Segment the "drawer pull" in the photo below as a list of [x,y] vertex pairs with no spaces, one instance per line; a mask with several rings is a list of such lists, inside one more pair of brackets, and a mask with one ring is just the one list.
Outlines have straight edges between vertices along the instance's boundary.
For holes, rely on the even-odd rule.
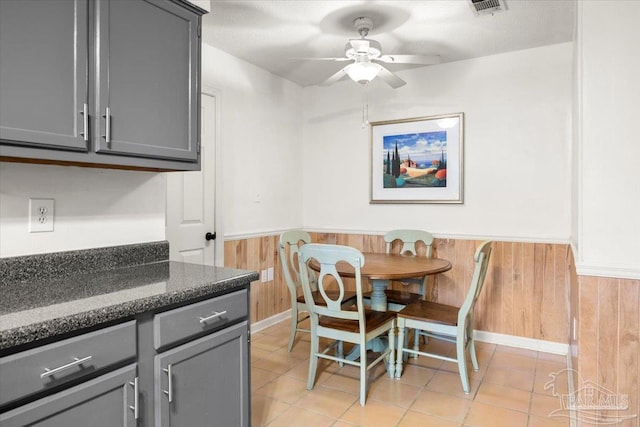
[[200,323],[205,323],[210,320],[214,319],[223,315],[227,314],[227,310],[220,312],[213,312],[215,313],[210,316],[206,317],[200,317],[199,320]]
[[168,378],[168,390],[163,390],[163,393],[167,395],[168,397],[168,402],[171,403],[173,399],[172,386],[172,365],[168,364],[166,369],[162,370],[167,374]]
[[41,373],[39,377],[43,379],[56,374],[62,371],[81,364],[92,359],[92,356],[87,356],[83,358],[75,358],[74,356],[74,361],[67,364],[54,369],[45,368],[45,372]]
[[134,392],[134,405],[129,407],[134,413],[134,419],[138,420],[139,416],[139,402],[138,377],[135,377],[133,382],[129,382],[129,383],[134,389],[133,394]]

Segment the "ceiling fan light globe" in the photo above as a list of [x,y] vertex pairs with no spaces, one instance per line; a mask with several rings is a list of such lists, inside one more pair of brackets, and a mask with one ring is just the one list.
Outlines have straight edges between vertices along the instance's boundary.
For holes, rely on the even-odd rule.
[[350,78],[354,81],[359,83],[364,84],[371,82],[378,74],[382,70],[381,66],[368,62],[363,63],[355,63],[348,65],[345,69],[345,71]]

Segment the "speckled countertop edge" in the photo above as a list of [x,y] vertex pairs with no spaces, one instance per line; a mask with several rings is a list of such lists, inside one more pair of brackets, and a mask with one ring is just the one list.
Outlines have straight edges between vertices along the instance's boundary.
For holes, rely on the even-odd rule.
[[[258,272],[230,268],[206,266],[169,261],[169,243],[165,241],[4,258],[0,258],[0,295],[4,298],[0,302],[0,352],[5,353],[13,348],[107,323],[134,317],[145,312],[161,311],[168,307],[249,287],[249,283],[259,279]],[[102,300],[96,304],[87,304],[87,298]],[[74,309],[59,309],[65,304]]]
[[229,269],[221,269],[237,275],[211,283],[202,284],[192,287],[134,300],[98,309],[27,325],[16,328],[0,331],[0,351],[44,339],[95,326],[108,322],[128,318],[146,312],[157,310],[166,307],[195,300],[199,298],[242,289],[248,286],[251,281],[257,280],[259,276],[257,272]]

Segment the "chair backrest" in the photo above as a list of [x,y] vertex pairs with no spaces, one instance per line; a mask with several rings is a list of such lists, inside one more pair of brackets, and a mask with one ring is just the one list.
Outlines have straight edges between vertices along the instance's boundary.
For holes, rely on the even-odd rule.
[[477,248],[474,257],[475,266],[469,290],[461,307],[458,314],[458,326],[465,325],[469,328],[473,328],[473,309],[483,287],[484,282],[492,250],[492,241],[485,241]]
[[[316,322],[318,315],[343,319],[360,320],[360,330],[364,332],[364,310],[362,292],[361,269],[365,262],[364,254],[354,248],[346,246],[327,244],[308,244],[300,247],[299,259],[303,290],[306,302],[312,317]],[[341,261],[346,262],[354,268],[357,299],[357,311],[351,310],[343,306],[345,299],[345,285],[336,268],[336,264]],[[308,272],[310,268],[308,262],[313,259],[319,266],[320,270],[317,274],[317,289],[324,301],[325,305],[316,304],[312,295],[312,290]],[[335,284],[337,291],[327,289]]]
[[395,240],[400,240],[403,244],[403,245],[400,251],[401,254],[408,252],[413,255],[417,255],[416,247],[416,243],[422,241],[426,246],[426,256],[431,258],[433,243],[433,235],[427,231],[419,230],[403,230],[401,229],[389,231],[384,237],[386,244],[386,254],[391,252],[392,245]]
[[293,302],[297,297],[297,288],[301,286],[300,273],[298,259],[300,246],[311,242],[310,236],[307,232],[300,230],[290,230],[281,234],[279,241],[279,254],[286,283],[289,289]]

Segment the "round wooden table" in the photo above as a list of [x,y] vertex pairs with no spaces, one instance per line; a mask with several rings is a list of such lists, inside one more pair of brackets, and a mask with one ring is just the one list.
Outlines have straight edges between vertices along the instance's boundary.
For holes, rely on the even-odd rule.
[[[361,277],[367,277],[371,282],[372,287],[371,302],[371,308],[378,311],[387,311],[387,300],[385,292],[391,280],[399,280],[436,274],[448,271],[452,268],[451,263],[443,259],[420,256],[380,253],[363,253],[365,261],[361,269]],[[345,277],[355,277],[355,271],[348,263],[340,262],[335,266],[339,274]],[[319,265],[312,261],[309,266],[315,270],[319,270]]]

